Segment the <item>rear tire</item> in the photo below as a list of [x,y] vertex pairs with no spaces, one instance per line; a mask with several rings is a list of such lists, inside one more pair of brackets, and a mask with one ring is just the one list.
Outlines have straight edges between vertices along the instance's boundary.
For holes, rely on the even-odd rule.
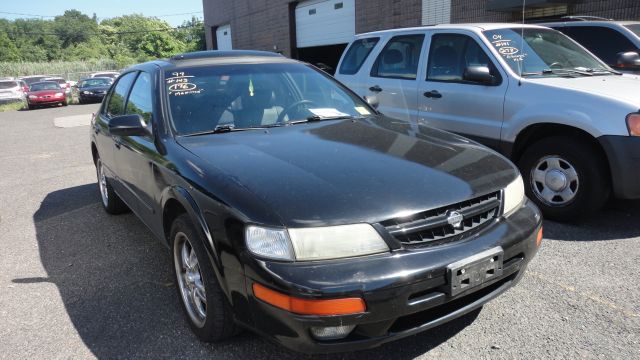
[[99,189],[101,196],[102,201],[101,202],[106,212],[113,215],[127,212],[130,210],[127,206],[115,192],[110,184],[108,179],[105,175],[103,165],[100,158],[97,156],[96,163],[96,169]]
[[199,235],[187,214],[182,214],[173,221],[170,235],[174,269],[176,277],[176,288],[186,317],[190,327],[197,337],[204,342],[218,342],[229,338],[237,334],[239,329],[234,320],[231,307],[225,295],[219,285],[212,265]]
[[591,144],[578,138],[566,136],[556,136],[541,139],[530,146],[523,154],[518,163],[524,182],[527,196],[538,205],[546,218],[559,221],[566,221],[577,220],[588,216],[599,210],[608,199],[611,190],[606,162],[601,153]]

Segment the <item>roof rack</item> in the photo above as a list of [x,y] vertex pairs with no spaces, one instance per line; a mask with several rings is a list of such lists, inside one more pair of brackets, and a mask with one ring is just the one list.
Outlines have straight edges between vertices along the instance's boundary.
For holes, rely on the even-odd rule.
[[577,16],[565,16],[561,18],[561,20],[566,21],[612,21],[615,19],[603,18],[605,17],[589,16],[583,16],[579,15]]
[[283,55],[277,53],[265,51],[247,50],[230,50],[226,51],[220,50],[208,50],[206,51],[201,51],[178,54],[171,57],[170,60],[180,60],[199,59],[210,58],[233,57],[283,57]]

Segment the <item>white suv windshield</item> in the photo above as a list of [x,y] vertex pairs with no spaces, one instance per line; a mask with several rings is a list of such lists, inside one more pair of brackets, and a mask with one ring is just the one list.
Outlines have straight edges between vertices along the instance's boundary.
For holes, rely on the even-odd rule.
[[633,32],[636,36],[640,37],[640,24],[632,24],[630,25],[625,25],[625,27]]
[[483,31],[484,35],[512,69],[523,76],[534,75],[591,75],[597,73],[610,73],[610,69],[604,64],[566,36],[558,31],[549,29],[528,28],[522,29],[518,28]]

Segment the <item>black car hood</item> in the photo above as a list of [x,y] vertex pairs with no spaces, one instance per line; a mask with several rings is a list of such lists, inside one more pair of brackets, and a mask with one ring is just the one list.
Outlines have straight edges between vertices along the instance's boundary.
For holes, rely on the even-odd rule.
[[[250,193],[242,196],[251,196],[279,217],[283,225],[291,227],[332,225],[365,222],[372,223],[403,215],[443,206],[502,189],[517,176],[517,170],[509,161],[492,150],[459,136],[426,127],[415,128],[407,123],[380,117],[363,120],[341,120],[302,124],[264,130],[255,130],[186,137],[180,137],[177,142],[204,161],[199,166],[208,171],[222,172],[224,176]],[[224,185],[210,183],[212,194]],[[229,199],[228,193],[221,196]]]
[[91,92],[100,91],[108,91],[110,87],[110,85],[106,86],[96,86],[84,87],[77,89],[80,91],[93,91]]

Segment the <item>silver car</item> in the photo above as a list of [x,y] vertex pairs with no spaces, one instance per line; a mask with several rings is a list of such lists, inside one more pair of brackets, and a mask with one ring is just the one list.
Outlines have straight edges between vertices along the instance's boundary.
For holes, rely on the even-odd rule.
[[516,162],[521,170],[529,197],[540,206],[546,217],[561,220],[573,219],[592,213],[601,207],[611,194],[620,198],[640,198],[640,77],[631,75],[622,76],[573,40],[555,30],[533,25],[501,24],[456,24],[389,30],[357,35],[346,49],[338,66],[336,77],[388,116],[412,121],[416,127],[428,125],[460,134],[489,146]]
[[26,92],[28,91],[28,87],[23,81],[19,80],[0,80],[0,104],[4,103],[13,102],[20,102],[25,101],[26,97]]

